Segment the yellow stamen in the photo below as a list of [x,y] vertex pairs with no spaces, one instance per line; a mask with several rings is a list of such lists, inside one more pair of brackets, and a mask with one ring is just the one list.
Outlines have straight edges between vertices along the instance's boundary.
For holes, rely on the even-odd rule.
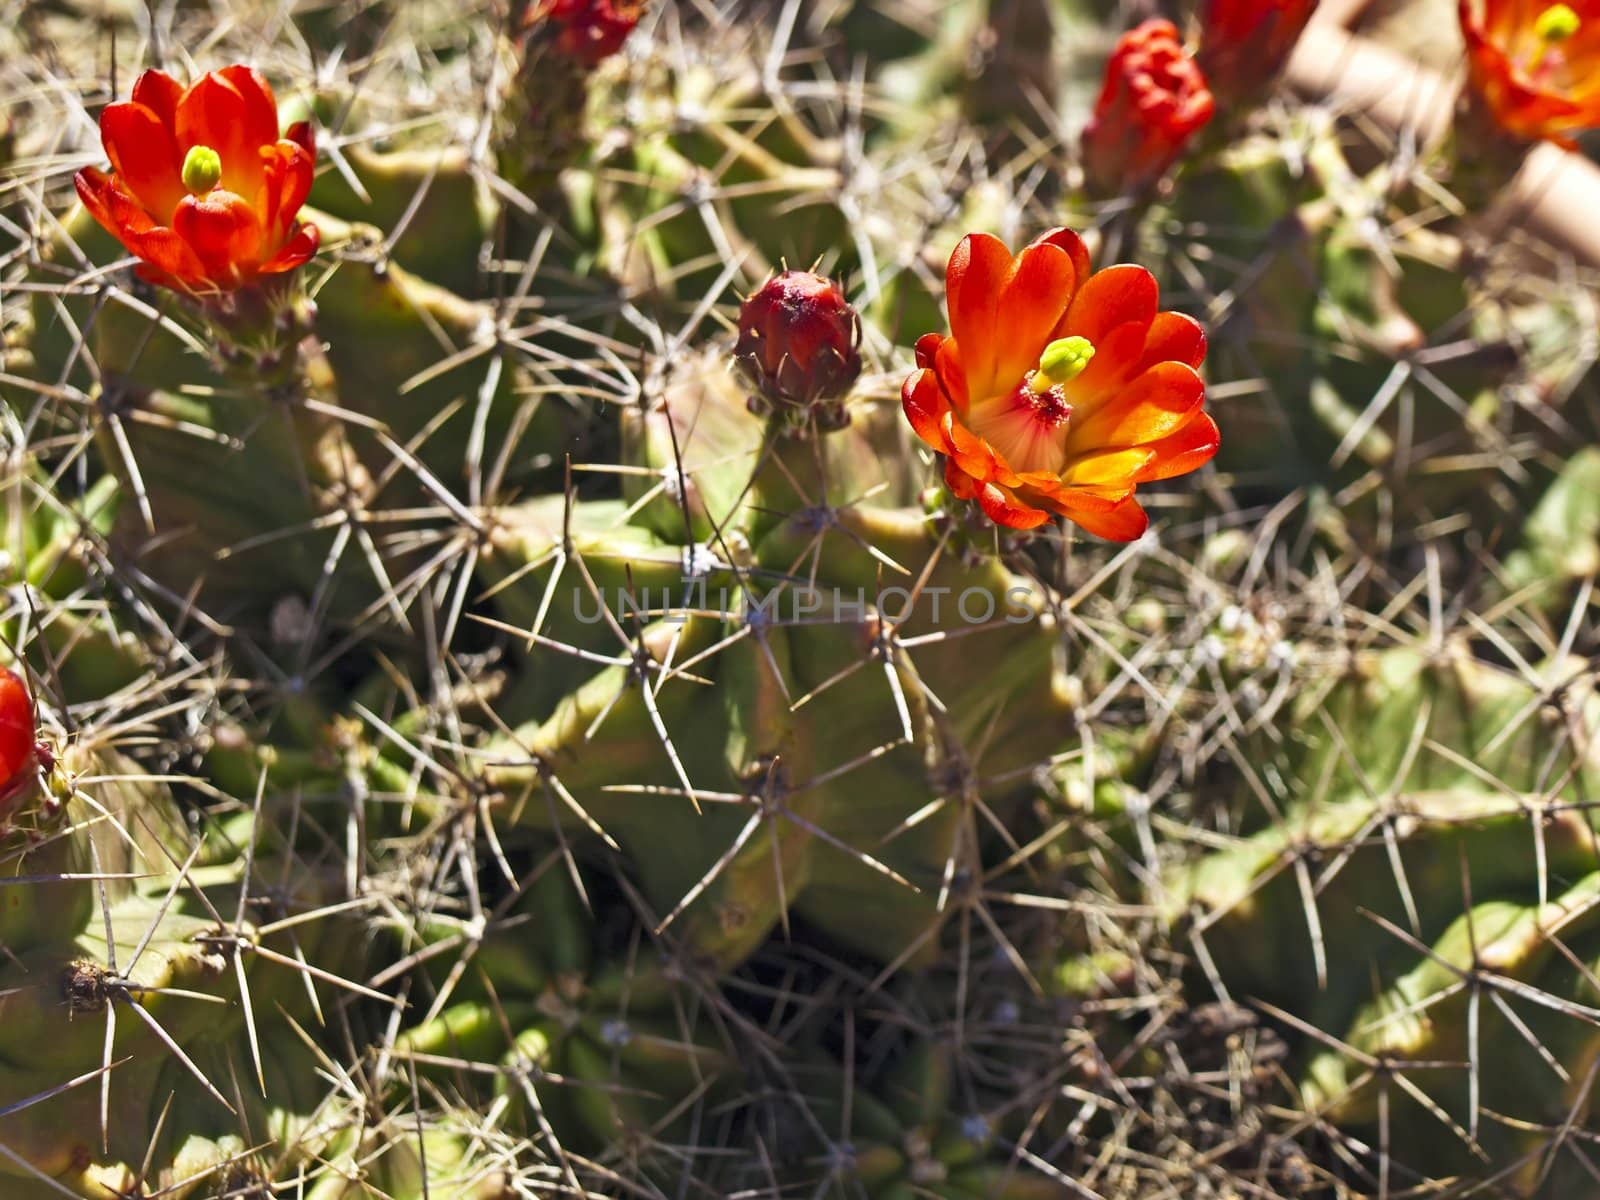
[[1548,43],[1566,41],[1576,34],[1581,26],[1581,18],[1568,4],[1558,3],[1544,10],[1536,19],[1534,29],[1541,41]]
[[1080,336],[1072,336],[1051,342],[1041,356],[1038,368],[1029,381],[1029,387],[1035,392],[1042,393],[1073,380],[1086,369],[1095,353],[1095,348],[1089,340]]
[[220,182],[222,171],[220,156],[212,148],[202,145],[195,145],[187,153],[181,171],[182,182],[188,191],[197,195],[207,193]]

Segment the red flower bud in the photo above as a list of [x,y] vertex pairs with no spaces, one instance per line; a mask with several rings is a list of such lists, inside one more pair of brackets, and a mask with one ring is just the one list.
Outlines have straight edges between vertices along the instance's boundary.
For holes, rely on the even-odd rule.
[[[859,317],[836,282],[810,272],[788,270],[770,279],[744,302],[740,314],[736,354],[760,400],[778,410],[807,411],[824,402],[842,399],[861,371]],[[842,409],[831,405],[831,417],[842,418]],[[753,399],[752,407],[760,412],[766,407]]]
[[556,44],[563,53],[591,67],[618,52],[641,18],[645,0],[545,0],[533,10],[532,22],[546,21],[554,28]]
[[1103,192],[1130,192],[1157,181],[1175,161],[1194,135],[1213,117],[1214,101],[1203,74],[1182,45],[1176,27],[1167,20],[1149,20],[1123,35],[1113,50],[1092,119],[1084,131],[1082,145],[1085,170],[1090,185]]
[[23,680],[12,671],[0,667],[0,829],[4,826],[26,794],[27,785],[34,776],[37,734],[32,702]]
[[1214,95],[1229,100],[1247,99],[1261,91],[1279,74],[1315,10],[1318,0],[1206,0],[1201,12],[1201,44],[1197,59]]

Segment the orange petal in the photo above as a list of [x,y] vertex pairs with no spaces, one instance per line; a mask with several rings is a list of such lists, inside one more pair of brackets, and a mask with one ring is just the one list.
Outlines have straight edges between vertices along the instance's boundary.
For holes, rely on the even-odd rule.
[[1071,301],[1078,284],[1077,271],[1070,254],[1054,243],[1038,243],[1025,248],[1014,261],[1013,269],[996,296],[994,326],[995,351],[994,378],[990,388],[975,388],[975,395],[981,397],[1012,389],[1035,367],[1055,328]]
[[261,195],[255,207],[272,239],[281,240],[286,236],[307,196],[313,181],[314,169],[313,159],[300,145],[285,139],[260,149],[264,180]]
[[1206,333],[1199,321],[1187,315],[1169,311],[1157,313],[1149,328],[1142,357],[1134,374],[1140,373],[1159,362],[1174,361],[1198,368],[1204,360],[1207,349]]
[[1013,259],[1007,247],[992,235],[980,233],[966,235],[953,252],[947,268],[947,298],[952,334],[960,346],[969,395],[986,396],[994,388],[996,365],[996,318],[998,297],[1012,270]]
[[1089,278],[1091,273],[1091,260],[1089,252],[1083,240],[1076,232],[1064,227],[1057,227],[1042,233],[1032,245],[1050,244],[1058,247],[1068,254],[1073,263],[1076,279],[1080,284]]
[[1129,322],[1113,329],[1096,343],[1096,353],[1082,373],[1066,385],[1066,394],[1080,422],[1134,378],[1139,372],[1138,366],[1147,338],[1148,328],[1139,322]]
[[151,69],[142,73],[133,86],[131,100],[150,109],[171,130],[174,124],[177,106],[184,89],[176,80],[159,70]]
[[961,469],[981,481],[998,483],[1007,487],[1015,487],[1020,481],[1020,477],[1002,455],[986,440],[974,434],[961,423],[957,414],[950,410],[942,417],[940,426],[948,445],[947,453],[956,460]]
[[950,401],[957,411],[964,414],[971,404],[968,387],[968,376],[961,347],[955,338],[943,338],[934,355],[933,366]]
[[260,262],[262,228],[253,210],[239,195],[219,188],[200,196],[188,195],[178,207],[173,227],[205,265],[208,276],[221,287],[235,286],[254,273]]
[[1120,264],[1095,272],[1080,288],[1055,336],[1083,336],[1096,345],[1112,330],[1121,325],[1132,322],[1147,327],[1153,323],[1159,302],[1159,290],[1154,276],[1142,266]]
[[907,377],[902,388],[902,403],[905,414],[917,436],[931,447],[943,453],[947,444],[941,429],[941,420],[949,410],[949,404],[933,371],[920,368]]
[[1155,452],[1152,460],[1137,476],[1136,482],[1142,483],[1171,478],[1188,473],[1201,467],[1216,454],[1220,444],[1220,434],[1214,421],[1209,414],[1202,412],[1176,432],[1156,442],[1148,444],[1143,448]]
[[253,70],[242,67],[231,67],[205,75],[184,93],[177,106],[175,125],[179,152],[184,154],[195,145],[207,145],[218,153],[222,163],[222,187],[238,195],[253,198],[260,192],[263,178],[259,148],[278,141],[276,113],[264,80]]
[[91,168],[85,168],[74,177],[78,195],[91,215],[131,253],[169,278],[159,280],[173,286],[184,284],[203,285],[206,270],[190,248],[171,228],[155,223],[143,206],[112,177]]
[[1025,530],[1037,527],[1050,519],[1050,513],[1021,503],[995,484],[990,483],[981,485],[977,494],[977,499],[984,513],[998,524],[1012,528]]
[[928,333],[920,337],[915,344],[914,353],[916,363],[919,368],[933,368],[935,356],[945,340],[943,335],[936,333]]
[[294,269],[302,265],[314,256],[320,244],[320,231],[314,224],[304,224],[299,226],[274,256],[258,268],[260,274],[275,274]]
[[1107,512],[1073,511],[1063,514],[1087,532],[1110,541],[1125,542],[1136,540],[1146,532],[1149,523],[1148,516],[1134,497],[1130,496]]
[[944,474],[946,485],[957,498],[965,500],[974,499],[982,485],[960,469],[953,459],[946,458]]
[[1081,453],[1100,448],[1139,446],[1159,440],[1181,428],[1204,401],[1204,384],[1193,368],[1178,362],[1161,362],[1150,368],[1097,408],[1081,423],[1075,420],[1069,428],[1068,451]]
[[1155,453],[1147,447],[1137,446],[1103,451],[1082,455],[1071,463],[1063,473],[1063,481],[1075,487],[1113,487],[1131,490],[1139,475],[1155,459]]
[[155,111],[139,102],[112,103],[101,112],[100,127],[103,144],[117,176],[130,193],[161,223],[169,223],[178,203],[187,193],[181,179],[181,165],[171,130]]

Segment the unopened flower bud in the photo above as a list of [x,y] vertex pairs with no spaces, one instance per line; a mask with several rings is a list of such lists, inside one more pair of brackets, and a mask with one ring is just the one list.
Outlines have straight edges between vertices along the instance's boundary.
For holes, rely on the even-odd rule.
[[740,311],[737,358],[764,405],[752,405],[800,414],[844,398],[861,371],[859,317],[836,282],[810,272],[788,270],[771,278],[745,301]]

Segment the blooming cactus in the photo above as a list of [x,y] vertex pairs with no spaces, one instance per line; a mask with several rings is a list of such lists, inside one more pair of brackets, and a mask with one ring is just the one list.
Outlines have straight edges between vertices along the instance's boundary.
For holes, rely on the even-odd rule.
[[1459,0],[1459,14],[1468,49],[1469,79],[1472,92],[1499,125],[1515,135],[1533,140],[1549,140],[1570,148],[1573,134],[1600,126],[1600,0],[1578,0],[1541,7],[1510,0]]
[[957,497],[974,500],[1000,525],[1027,530],[1059,514],[1101,537],[1124,542],[1143,535],[1149,520],[1135,497],[1136,485],[1193,471],[1216,454],[1219,430],[1203,408],[1204,386],[1196,369],[1205,356],[1206,338],[1198,322],[1182,314],[1158,311],[1157,281],[1144,267],[1118,264],[1091,274],[1088,252],[1075,232],[1055,228],[1014,256],[990,234],[968,234],[955,249],[946,272],[951,335],[925,334],[916,345],[917,368],[902,386],[903,408],[917,435],[945,459],[945,482]]
[[1170,168],[1196,133],[1213,118],[1215,103],[1201,70],[1182,45],[1176,27],[1167,20],[1149,20],[1123,35],[1113,50],[1092,118],[1083,133],[1083,160],[1089,183],[1101,191],[1133,191],[1153,183]]
[[113,169],[110,174],[87,167],[74,179],[80,198],[93,217],[140,260],[138,273],[146,279],[184,292],[199,293],[232,290],[260,276],[285,272],[306,263],[320,243],[317,227],[295,221],[313,180],[314,148],[310,125],[298,122],[280,139],[275,99],[263,76],[247,66],[232,66],[207,74],[186,89],[161,71],[147,71],[136,81],[130,101],[108,105],[101,116],[102,139]]

